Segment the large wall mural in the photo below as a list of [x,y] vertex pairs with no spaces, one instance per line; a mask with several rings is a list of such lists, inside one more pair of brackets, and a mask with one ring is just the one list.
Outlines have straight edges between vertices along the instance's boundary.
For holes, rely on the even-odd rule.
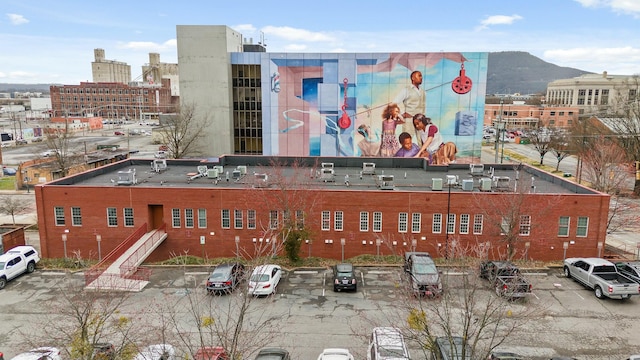
[[484,53],[398,53],[350,54],[336,53],[314,54],[288,53],[261,53],[263,129],[263,151],[265,155],[311,156],[374,156],[378,157],[411,156],[426,156],[435,164],[446,164],[450,162],[474,162],[480,157],[488,54]]

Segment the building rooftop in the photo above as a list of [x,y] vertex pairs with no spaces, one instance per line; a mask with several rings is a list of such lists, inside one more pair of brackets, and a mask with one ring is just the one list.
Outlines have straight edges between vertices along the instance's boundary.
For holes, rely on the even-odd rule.
[[327,190],[376,191],[409,191],[414,192],[449,191],[484,192],[513,192],[518,182],[530,188],[531,192],[553,194],[597,194],[597,192],[563,178],[524,164],[454,164],[447,166],[428,166],[424,160],[411,158],[309,157],[304,158],[226,155],[222,157],[199,160],[129,159],[47,183],[46,186],[137,187],[207,188],[242,188],[253,187],[270,188],[295,178],[295,184]]

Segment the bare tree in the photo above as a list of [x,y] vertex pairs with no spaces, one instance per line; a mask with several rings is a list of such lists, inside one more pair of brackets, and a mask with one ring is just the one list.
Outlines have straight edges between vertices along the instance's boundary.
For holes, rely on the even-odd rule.
[[551,128],[551,133],[549,146],[551,152],[557,160],[556,168],[555,171],[558,172],[561,161],[571,155],[573,149],[572,147],[573,143],[569,141],[568,134],[566,130],[557,128]]
[[64,127],[60,128],[48,128],[45,134],[45,143],[48,150],[47,155],[53,162],[59,170],[60,177],[64,177],[68,175],[71,168],[75,165],[84,162],[84,156],[78,156],[73,154],[71,139],[73,138],[73,134],[71,133],[67,116],[65,114],[65,120]]
[[551,147],[551,133],[548,128],[539,126],[528,131],[527,134],[529,138],[531,143],[540,155],[540,165],[543,165],[544,157],[546,153],[550,151]]
[[584,151],[582,155],[583,171],[585,176],[590,183],[592,188],[596,190],[608,193],[617,192],[623,185],[625,181],[629,178],[629,174],[625,170],[624,165],[626,157],[625,153],[614,139],[610,138],[600,137],[598,141],[594,141],[589,148]]
[[11,216],[12,218],[13,225],[16,225],[15,216],[18,215],[23,214],[30,210],[32,206],[30,200],[16,196],[7,195],[0,197],[0,213]]
[[162,127],[158,130],[162,143],[168,147],[170,157],[177,159],[193,156],[201,155],[196,146],[198,140],[205,136],[204,130],[210,126],[209,118],[208,114],[201,117],[197,115],[197,108],[195,104],[184,104],[178,108],[177,114],[163,118],[163,122]]
[[632,199],[622,197],[618,195],[613,195],[610,204],[607,225],[607,232],[610,233],[615,232],[620,229],[638,224],[640,221],[640,206],[637,201],[633,201]]

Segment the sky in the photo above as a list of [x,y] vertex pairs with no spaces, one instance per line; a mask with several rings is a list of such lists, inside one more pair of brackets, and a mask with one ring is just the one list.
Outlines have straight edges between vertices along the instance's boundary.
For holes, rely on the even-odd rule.
[[0,0],[0,83],[51,83],[71,85],[92,80],[91,66],[96,48],[104,49],[106,59],[125,62],[131,65],[132,80],[141,80],[142,66],[149,62],[149,53],[160,53],[160,62],[177,64],[176,25],[226,25],[238,31],[249,41],[266,43],[268,52],[481,52],[524,51],[556,65],[570,67],[590,72],[623,75],[640,74],[640,0],[545,0],[531,1],[459,0],[455,1],[407,0],[401,2],[374,0],[323,0],[319,1],[261,0],[226,1],[222,0],[147,1],[139,0],[82,1],[78,0]]

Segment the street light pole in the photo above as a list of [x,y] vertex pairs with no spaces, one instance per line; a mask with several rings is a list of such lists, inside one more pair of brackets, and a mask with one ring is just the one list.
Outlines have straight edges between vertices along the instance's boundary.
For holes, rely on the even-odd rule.
[[448,195],[447,214],[445,230],[446,235],[445,244],[445,259],[448,259],[449,253],[449,231],[448,227],[450,222],[450,218],[451,188],[451,184],[448,180]]
[[340,239],[341,243],[341,253],[342,251],[341,261],[344,262],[344,253],[346,241],[345,238],[342,238]]
[[69,230],[65,228],[64,232],[66,233],[62,234],[63,248],[64,254],[64,258],[67,259],[67,246],[68,234]]
[[98,253],[99,261],[101,261],[101,235],[97,234],[96,233],[96,238],[98,249]]
[[236,253],[236,258],[239,258],[239,246],[240,238],[237,234],[235,237]]

